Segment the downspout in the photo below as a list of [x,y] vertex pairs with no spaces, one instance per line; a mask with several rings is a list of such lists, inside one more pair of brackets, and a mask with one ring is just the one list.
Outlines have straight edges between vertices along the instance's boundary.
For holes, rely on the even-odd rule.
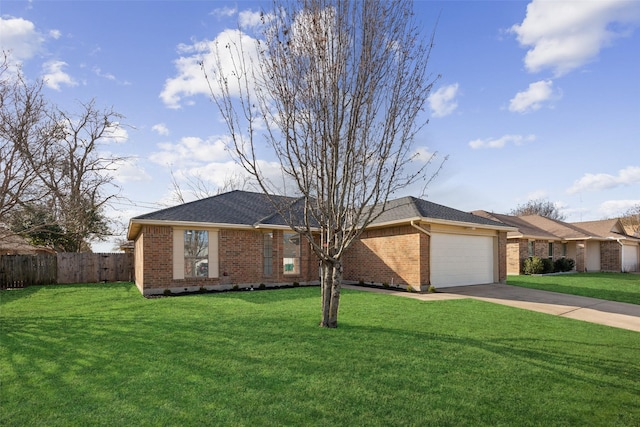
[[[414,228],[430,237],[431,237],[431,233],[429,231],[417,224],[415,220],[411,220],[410,225]],[[428,284],[431,285],[431,266],[429,265],[429,273]],[[429,264],[431,263],[431,244],[429,244]]]
[[431,236],[431,233],[427,230],[420,226],[415,223],[416,222],[415,220],[411,220],[410,225],[426,235]]

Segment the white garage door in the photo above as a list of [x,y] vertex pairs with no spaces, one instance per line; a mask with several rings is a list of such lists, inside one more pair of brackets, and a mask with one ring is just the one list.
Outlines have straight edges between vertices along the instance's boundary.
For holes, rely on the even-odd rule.
[[431,255],[430,260],[431,284],[437,288],[466,285],[494,283],[494,238],[489,236],[472,236],[437,233],[432,233],[431,240]]
[[624,272],[635,272],[639,271],[638,264],[638,246],[622,245],[623,253],[623,263],[622,267]]

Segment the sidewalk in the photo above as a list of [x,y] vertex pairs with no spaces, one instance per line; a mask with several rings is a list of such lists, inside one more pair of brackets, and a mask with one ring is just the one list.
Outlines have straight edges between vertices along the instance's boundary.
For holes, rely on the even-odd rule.
[[437,293],[425,294],[412,293],[348,285],[342,286],[346,288],[381,293],[429,301],[470,298],[575,319],[640,332],[640,305],[616,302],[599,299],[525,288],[501,284],[491,284],[489,285],[478,285],[444,288]]

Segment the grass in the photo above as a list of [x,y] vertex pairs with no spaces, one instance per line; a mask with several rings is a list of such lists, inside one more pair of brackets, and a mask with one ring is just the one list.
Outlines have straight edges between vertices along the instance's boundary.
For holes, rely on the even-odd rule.
[[625,273],[579,273],[574,274],[539,276],[508,276],[507,284],[518,286],[596,298],[640,305],[640,275]]
[[428,302],[343,289],[339,329],[319,329],[319,288],[305,288],[144,299],[132,284],[35,287],[0,292],[0,426],[97,426],[125,425],[148,426],[248,425],[390,426],[394,425],[481,426],[640,425],[640,333],[471,300]]

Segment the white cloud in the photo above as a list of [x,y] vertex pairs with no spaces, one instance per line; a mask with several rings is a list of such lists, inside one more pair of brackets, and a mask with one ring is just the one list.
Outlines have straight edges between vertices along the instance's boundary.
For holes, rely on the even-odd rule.
[[218,138],[212,137],[206,140],[198,137],[183,137],[177,144],[167,143],[163,143],[157,144],[161,151],[151,154],[150,160],[158,164],[165,165],[175,165],[179,168],[200,166],[209,162],[217,162],[231,159],[226,150],[226,141],[222,138]]
[[219,8],[216,8],[209,14],[214,16],[219,19],[221,18],[230,17],[234,16],[237,12],[237,8],[223,7]]
[[60,38],[62,35],[60,31],[56,29],[49,31],[49,36],[54,39],[56,40]]
[[30,21],[20,18],[11,18],[5,19],[0,16],[0,30],[2,35],[0,38],[0,49],[7,51],[11,51],[12,58],[17,61],[22,61],[31,58],[41,51],[45,38],[35,29],[35,25]]
[[615,38],[629,35],[632,28],[640,22],[640,2],[623,0],[567,1],[533,0],[527,7],[527,14],[521,24],[512,26],[510,31],[515,33],[521,45],[529,48],[524,60],[527,70],[534,73],[549,68],[558,76],[565,74],[595,59],[601,50],[612,42]]
[[158,135],[165,136],[169,135],[170,131],[164,123],[159,123],[152,126],[152,130],[156,132]]
[[527,142],[531,142],[535,140],[535,135],[505,135],[501,137],[496,139],[491,138],[485,139],[478,139],[470,141],[468,144],[472,149],[491,148],[502,148],[506,145],[511,143],[517,146],[523,144]]
[[622,216],[626,212],[633,207],[640,205],[640,198],[635,200],[611,200],[603,202],[600,206],[598,210],[602,216],[610,218]]
[[266,21],[271,19],[271,15],[265,15],[261,12],[256,12],[249,10],[241,11],[238,16],[240,28],[247,29],[253,29],[261,26],[263,22],[263,18]]
[[440,88],[428,97],[429,105],[433,113],[434,117],[443,117],[449,115],[456,109],[458,105],[455,98],[458,94],[459,84],[457,83]]
[[519,92],[510,100],[509,111],[521,113],[524,113],[537,110],[541,107],[543,102],[550,100],[553,96],[553,82],[549,80],[531,83],[526,91]]
[[138,164],[138,159],[134,157],[126,158],[115,162],[114,166],[115,170],[114,177],[115,181],[121,184],[131,182],[152,181],[152,177]]
[[420,162],[425,163],[429,162],[437,156],[437,153],[429,150],[428,147],[418,147],[415,151],[414,153],[413,160]]
[[583,191],[589,191],[604,190],[622,186],[636,184],[640,183],[640,166],[629,166],[629,167],[619,170],[617,175],[612,175],[605,173],[592,174],[588,173],[584,174],[583,177],[575,181],[573,185],[567,190],[567,193],[574,194]]
[[126,142],[129,138],[128,131],[122,126],[116,122],[111,126],[105,129],[103,136],[106,143],[122,143]]
[[61,90],[61,85],[74,86],[78,84],[70,75],[63,71],[63,67],[67,66],[68,64],[62,61],[52,60],[43,64],[43,71],[44,73],[43,78],[47,86],[52,89],[59,91]]
[[[236,69],[236,65],[242,62],[242,54],[246,64],[257,63],[257,40],[238,30],[225,30],[213,40],[197,41],[190,45],[182,44],[178,47],[179,53],[188,55],[181,57],[174,61],[177,71],[177,76],[167,79],[160,96],[166,106],[175,109],[180,108],[184,98],[199,95],[211,95],[211,89],[217,90],[216,76],[219,74],[216,66],[219,58],[223,75],[229,79],[230,90],[232,95],[239,93],[240,89],[236,79],[231,74]],[[211,83],[211,88],[208,84],[202,69],[202,63],[205,67]],[[239,51],[242,45],[242,53]]]
[[113,74],[104,72],[99,67],[95,67],[94,66],[93,71],[98,77],[100,77],[104,78],[108,80],[114,81],[117,79],[116,78]]

